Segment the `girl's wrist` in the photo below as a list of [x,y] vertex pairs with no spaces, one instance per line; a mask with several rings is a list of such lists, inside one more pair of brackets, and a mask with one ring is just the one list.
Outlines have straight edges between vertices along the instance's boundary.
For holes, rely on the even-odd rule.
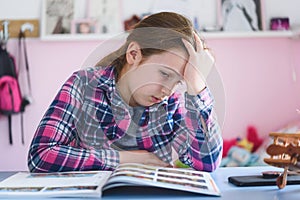
[[202,83],[198,82],[200,83],[193,85],[195,86],[191,86],[187,85],[187,92],[188,94],[193,96],[197,95],[203,91],[206,87],[206,85],[203,81]]

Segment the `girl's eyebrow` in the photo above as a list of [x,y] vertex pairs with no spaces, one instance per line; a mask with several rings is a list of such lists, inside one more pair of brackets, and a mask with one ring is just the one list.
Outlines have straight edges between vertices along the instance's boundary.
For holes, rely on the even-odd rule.
[[171,71],[177,75],[181,77],[183,76],[177,71],[170,67],[166,65],[162,65],[162,67],[170,71]]

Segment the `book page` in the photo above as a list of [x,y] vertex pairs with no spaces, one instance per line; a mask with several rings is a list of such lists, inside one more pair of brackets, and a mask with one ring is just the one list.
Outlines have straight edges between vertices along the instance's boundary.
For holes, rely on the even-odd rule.
[[122,164],[114,171],[110,178],[107,182],[103,189],[104,190],[115,187],[120,186],[138,185],[139,186],[151,186],[171,189],[185,191],[210,195],[220,196],[220,191],[208,172],[196,171],[191,169],[169,168],[150,166],[139,164]]
[[0,197],[8,195],[17,197],[32,196],[39,197],[37,196],[50,197],[76,197],[81,196],[91,197],[95,196],[100,197],[102,188],[105,183],[109,177],[111,173],[110,171],[86,171],[84,172],[72,172],[50,173],[38,173],[20,172],[13,175],[1,182],[0,183]]

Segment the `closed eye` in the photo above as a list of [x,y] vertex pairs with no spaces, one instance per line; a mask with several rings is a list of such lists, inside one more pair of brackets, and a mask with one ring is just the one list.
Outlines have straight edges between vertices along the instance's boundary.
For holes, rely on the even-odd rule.
[[160,71],[161,75],[165,78],[169,78],[171,76],[169,74],[163,71]]

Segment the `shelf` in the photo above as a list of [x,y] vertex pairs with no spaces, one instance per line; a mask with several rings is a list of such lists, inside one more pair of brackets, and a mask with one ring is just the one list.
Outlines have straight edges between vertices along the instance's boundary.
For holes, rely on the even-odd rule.
[[212,38],[213,39],[217,39],[236,38],[274,38],[278,37],[283,38],[293,38],[300,34],[298,33],[300,32],[286,31],[257,31],[253,32],[206,32],[202,33],[203,37],[207,38],[208,39]]
[[42,36],[41,39],[43,41],[97,41],[102,40],[115,39],[122,38],[122,35],[120,34],[87,34],[89,35],[81,34],[56,34],[52,35]]
[[[244,32],[202,32],[202,36],[207,39],[225,39],[232,38],[230,39],[239,38],[299,38],[300,34],[299,30],[297,31],[266,31]],[[42,37],[41,36],[41,40],[46,41],[95,41],[113,39],[118,39],[125,38],[126,34],[90,34],[86,35],[78,34],[60,34],[56,35],[50,35]]]

